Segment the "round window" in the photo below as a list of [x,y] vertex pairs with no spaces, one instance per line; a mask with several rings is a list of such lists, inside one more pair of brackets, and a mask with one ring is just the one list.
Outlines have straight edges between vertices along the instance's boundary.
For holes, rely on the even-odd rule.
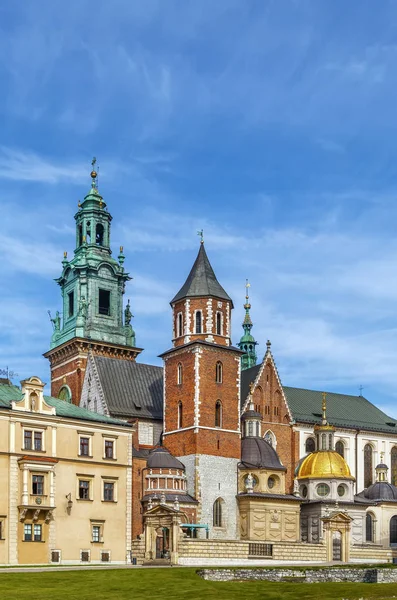
[[346,493],[346,486],[341,484],[337,488],[337,492],[340,497],[344,496]]
[[274,476],[270,476],[268,479],[267,484],[269,489],[270,489],[274,488],[276,484],[276,480]]
[[330,491],[330,489],[328,485],[324,483],[322,483],[317,486],[316,491],[318,496],[325,497],[329,495]]
[[308,493],[308,489],[307,486],[303,485],[300,489],[300,493],[303,498],[306,498]]

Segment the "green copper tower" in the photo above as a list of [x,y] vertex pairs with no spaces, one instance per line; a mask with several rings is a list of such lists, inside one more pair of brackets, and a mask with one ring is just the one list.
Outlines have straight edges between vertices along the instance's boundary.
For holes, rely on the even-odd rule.
[[246,301],[244,305],[245,311],[245,317],[242,325],[244,332],[237,346],[245,353],[241,357],[241,368],[244,370],[256,365],[257,361],[257,357],[255,347],[258,344],[250,333],[253,325],[250,314],[251,305],[249,302],[249,294],[248,292],[250,285],[246,279]]
[[135,334],[131,325],[132,316],[129,303],[123,312],[123,296],[125,289],[125,283],[132,278],[125,272],[123,264],[125,259],[122,246],[117,260],[111,256],[110,241],[110,230],[112,218],[98,189],[97,173],[95,169],[96,158],[92,160],[91,187],[75,216],[76,226],[76,246],[73,258],[69,261],[65,252],[62,264],[63,268],[61,276],[56,281],[61,288],[63,303],[63,320],[58,311],[52,320],[53,326],[53,334],[51,340],[51,350],[74,338],[81,338],[120,346],[135,347]]

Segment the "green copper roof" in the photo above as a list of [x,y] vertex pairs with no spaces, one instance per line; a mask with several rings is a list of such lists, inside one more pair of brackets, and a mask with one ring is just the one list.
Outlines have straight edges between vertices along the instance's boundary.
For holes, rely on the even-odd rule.
[[[131,426],[125,422],[96,413],[50,396],[45,395],[44,398],[47,404],[55,408],[56,412],[56,416],[83,420],[111,424],[121,426]],[[0,408],[11,409],[11,401],[20,401],[22,398],[22,392],[17,386],[8,384],[0,384]]]
[[246,282],[246,301],[244,305],[245,311],[245,317],[242,325],[244,332],[243,336],[240,339],[238,346],[244,354],[241,358],[241,367],[243,371],[256,365],[257,357],[255,347],[257,343],[254,337],[252,336],[251,331],[253,325],[250,314],[251,305],[249,302],[249,294],[248,292],[250,285],[247,279]]
[[195,297],[213,297],[229,301],[233,304],[231,299],[218,281],[206,253],[203,242],[201,242],[199,252],[192,268],[183,286],[171,301],[171,304],[184,298]]
[[[347,427],[356,429],[375,430],[397,434],[397,421],[386,414],[362,396],[357,396],[327,392],[326,396],[327,402],[327,418],[330,424],[340,427]],[[318,391],[282,386],[293,417],[297,422],[321,423],[322,392]]]

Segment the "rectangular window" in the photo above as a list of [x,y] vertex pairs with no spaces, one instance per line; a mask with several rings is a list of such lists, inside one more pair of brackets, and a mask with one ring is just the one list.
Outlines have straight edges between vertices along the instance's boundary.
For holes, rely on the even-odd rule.
[[33,475],[32,478],[32,494],[35,495],[43,495],[44,493],[44,476],[40,475]]
[[74,315],[74,293],[73,291],[69,293],[68,294],[68,316],[71,317]]
[[24,541],[32,541],[32,524],[24,524]]
[[0,520],[0,540],[4,540],[5,538],[5,522],[4,520]]
[[25,430],[24,433],[24,449],[31,450],[32,450],[32,436],[33,432],[30,430]]
[[42,449],[42,432],[39,432],[35,431],[34,434],[34,449],[37,451],[41,451]]
[[107,290],[99,289],[99,297],[98,310],[99,314],[104,315],[110,315],[110,291]]
[[92,528],[92,542],[100,542],[101,540],[101,527],[97,525],[93,525]]
[[80,456],[89,456],[89,441],[90,441],[88,437],[80,437]]
[[114,483],[110,482],[104,482],[104,501],[113,502],[114,500]]
[[79,499],[82,500],[89,500],[90,498],[90,482],[87,480],[79,480]]
[[42,525],[40,524],[35,524],[34,527],[34,540],[35,542],[39,542],[42,541]]
[[109,459],[113,459],[114,457],[114,442],[110,440],[105,440],[105,458]]

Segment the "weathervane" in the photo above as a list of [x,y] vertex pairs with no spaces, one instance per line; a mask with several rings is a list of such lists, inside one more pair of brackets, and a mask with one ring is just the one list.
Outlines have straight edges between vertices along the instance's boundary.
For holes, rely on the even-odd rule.
[[18,377],[18,373],[17,373],[8,369],[10,368],[8,366],[4,369],[0,369],[0,376],[4,376],[8,379],[12,379],[13,378]]
[[203,230],[202,228],[201,230],[197,231],[197,235],[199,235],[201,239],[202,240],[200,240],[202,244],[204,243]]

